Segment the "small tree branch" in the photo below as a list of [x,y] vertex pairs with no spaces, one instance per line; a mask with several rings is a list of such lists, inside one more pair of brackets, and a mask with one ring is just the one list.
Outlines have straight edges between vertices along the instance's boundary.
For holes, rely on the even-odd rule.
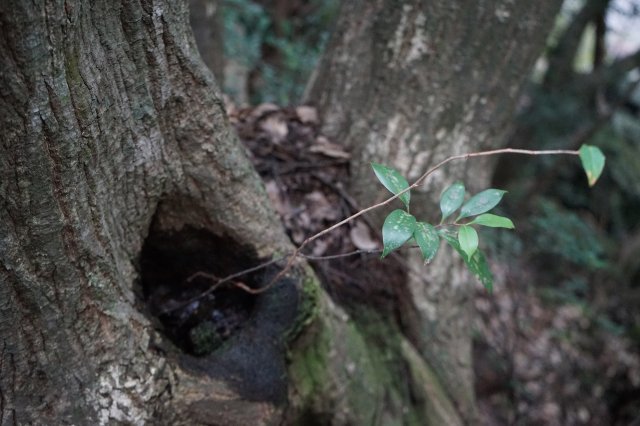
[[[300,257],[312,260],[327,260],[361,254],[369,254],[380,253],[382,250],[358,250],[347,253],[325,256],[318,256],[306,255],[301,252],[309,243],[363,215],[368,212],[387,205],[405,193],[419,186],[433,173],[448,163],[456,160],[504,154],[515,154],[536,156],[545,155],[579,155],[579,151],[571,150],[533,150],[504,148],[493,150],[455,155],[448,157],[429,169],[408,187],[402,191],[381,202],[360,210],[352,215],[333,225],[307,238],[290,254],[279,257],[263,263],[251,268],[243,270],[223,278],[219,278],[213,274],[202,272],[196,272],[187,279],[187,283],[199,277],[214,281],[213,285],[202,293],[176,306],[161,312],[161,314],[166,314],[182,308],[211,293],[224,284],[230,284],[248,293],[256,295],[265,292],[274,286],[291,268],[296,258]],[[287,258],[287,262],[283,268],[267,285],[257,288],[253,288],[240,281],[233,281],[250,273],[258,271],[277,263]]]
[[[577,149],[591,138],[609,122],[618,109],[622,106],[629,100],[633,93],[640,85],[640,79],[629,85],[626,89],[624,94],[619,97],[615,102],[607,108],[605,112],[598,115],[574,133],[568,140],[568,148],[573,149]],[[553,162],[548,166],[547,171],[538,176],[535,182],[526,192],[519,203],[520,207],[535,194],[540,194],[546,192],[547,190],[556,179],[560,170],[557,162]]]
[[263,287],[264,291],[268,289],[284,275],[292,267],[293,263],[304,247],[313,241],[353,220],[358,217],[368,212],[387,205],[405,193],[419,186],[434,172],[448,163],[456,160],[495,155],[502,154],[542,155],[579,155],[578,151],[570,150],[531,150],[507,148],[456,155],[446,158],[428,170],[406,189],[381,202],[363,209],[330,227],[323,230],[303,241],[303,243],[295,249],[284,267],[273,279],[270,283]]

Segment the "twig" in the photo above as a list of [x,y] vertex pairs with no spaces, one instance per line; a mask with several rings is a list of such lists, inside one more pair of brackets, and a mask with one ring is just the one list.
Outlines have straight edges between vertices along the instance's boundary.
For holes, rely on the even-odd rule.
[[[386,205],[398,198],[406,192],[419,186],[432,174],[441,167],[454,160],[464,159],[502,154],[543,155],[579,155],[579,151],[569,150],[531,150],[507,148],[456,155],[447,158],[438,163],[423,174],[410,186],[385,200],[376,204],[360,210],[339,222],[307,238],[295,249],[289,254],[271,260],[220,279],[213,274],[198,272],[190,276],[186,282],[190,282],[199,276],[216,282],[213,286],[202,293],[177,306],[162,312],[164,314],[177,310],[211,293],[223,284],[230,283],[248,293],[256,295],[265,292],[275,285],[291,268],[296,258],[301,257],[311,260],[327,260],[359,254],[370,254],[382,252],[379,250],[359,250],[342,254],[326,256],[320,256],[306,255],[301,252],[309,243],[334,230],[368,212]],[[235,282],[231,280],[262,269],[288,258],[284,267],[267,285],[257,288],[252,288],[241,282]]]
[[[285,259],[288,255],[271,260],[222,278],[217,277],[215,274],[199,271],[193,274],[186,279],[187,284],[198,278],[203,278],[215,282],[210,288],[196,296],[173,307],[162,311],[160,315],[166,314],[182,308],[212,293],[223,284],[230,284],[241,289],[250,294],[258,294],[264,291],[264,288],[252,288],[239,281],[233,282],[232,280],[263,269]],[[320,256],[301,254],[299,256],[312,261],[330,260],[352,256],[360,254],[378,254],[382,252],[381,248],[372,250],[355,250],[350,252],[334,255]],[[416,248],[419,246],[411,246],[407,248]]]
[[365,250],[356,250],[349,252],[340,254],[323,256],[317,256],[301,254],[299,255],[309,260],[329,260],[347,257],[360,254],[377,254],[382,253],[382,249]]
[[[640,84],[640,79],[629,85],[621,96],[612,104],[608,108],[606,112],[598,114],[586,125],[577,130],[569,139],[568,148],[573,149],[577,149],[592,137],[605,125],[610,121],[613,116],[630,98],[633,93]],[[559,167],[557,167],[557,162],[552,162],[548,167],[546,172],[538,176],[534,183],[521,198],[518,204],[520,208],[535,194],[541,194],[546,192],[549,187],[556,179],[560,171]]]
[[[312,176],[339,194],[346,203],[351,210],[348,213],[352,211],[356,211],[361,210],[359,206],[353,198],[339,185],[337,185],[326,179],[316,174],[312,174]],[[372,221],[365,217],[362,218],[362,219],[371,231],[375,232],[375,227],[372,222]]]
[[[210,294],[223,284],[230,282],[235,279],[253,272],[256,272],[274,264],[286,258],[288,256],[283,256],[260,264],[251,268],[245,269],[236,273],[227,276],[223,278],[219,278],[213,274],[200,271],[193,274],[186,279],[187,284],[198,278],[204,278],[215,282],[216,283],[200,294],[189,299],[171,308],[163,310],[160,315],[166,314],[182,308]],[[245,285],[241,283],[232,283],[236,286],[241,288],[246,291],[249,289],[249,293],[255,290]],[[242,284],[241,286],[237,284]]]
[[270,283],[263,287],[263,292],[269,288],[290,270],[295,260],[299,255],[301,250],[309,243],[349,222],[358,217],[368,212],[386,205],[398,198],[403,194],[417,187],[424,182],[424,180],[437,170],[448,163],[455,160],[502,154],[545,155],[579,155],[579,151],[569,150],[530,150],[507,148],[463,154],[451,156],[440,162],[428,170],[407,188],[381,202],[361,210],[334,225],[319,232],[303,241],[302,244],[295,249],[283,269],[274,277]]

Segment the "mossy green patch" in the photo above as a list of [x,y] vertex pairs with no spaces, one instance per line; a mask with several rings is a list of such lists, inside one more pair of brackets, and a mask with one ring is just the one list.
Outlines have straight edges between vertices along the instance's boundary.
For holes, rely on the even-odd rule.
[[298,311],[295,320],[293,324],[286,333],[286,341],[291,342],[298,336],[303,329],[311,323],[318,313],[318,303],[320,288],[320,284],[318,280],[310,269],[306,268],[301,273],[300,286]]
[[197,355],[204,355],[212,352],[220,346],[221,346],[224,341],[217,332],[213,323],[209,321],[204,321],[189,331],[189,337],[193,346],[194,352]]
[[326,376],[328,368],[330,345],[330,334],[328,329],[319,324],[313,327],[300,339],[296,342],[295,347],[290,353],[290,363],[289,367],[290,381],[295,388],[295,392],[303,402],[311,398],[314,394],[320,394],[322,389],[328,382]]
[[[408,366],[402,350],[402,345],[406,340],[395,322],[368,308],[360,307],[351,310],[354,321],[354,326],[361,337],[364,346],[369,358],[369,371],[363,371],[359,374],[370,377],[374,382],[373,387],[379,389],[373,397],[378,400],[376,407],[369,407],[376,410],[376,423],[392,425],[424,425],[424,414],[421,406],[412,403],[413,395],[411,394],[410,377],[407,373]],[[363,401],[358,404],[364,408]]]
[[82,83],[82,78],[80,73],[79,64],[79,58],[77,52],[70,50],[65,56],[65,65],[66,77],[68,82],[72,82],[78,84]]

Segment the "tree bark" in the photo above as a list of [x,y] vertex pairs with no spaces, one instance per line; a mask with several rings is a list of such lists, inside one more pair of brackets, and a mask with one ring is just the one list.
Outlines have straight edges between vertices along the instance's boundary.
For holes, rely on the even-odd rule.
[[[31,3],[17,0],[0,3],[0,130],[0,387],[0,424],[196,424],[223,425],[306,423],[311,419],[329,424],[462,424],[433,373],[398,330],[374,311],[363,314],[359,322],[330,301],[309,269],[299,264],[276,288],[253,299],[250,320],[231,340],[208,356],[196,357],[183,352],[162,334],[162,327],[144,305],[144,293],[171,277],[181,290],[187,277],[198,270],[219,274],[233,273],[291,249],[261,184],[230,127],[211,74],[197,54],[188,19],[187,2],[148,0],[137,2],[51,0]],[[275,271],[252,277],[249,285],[263,285]],[[381,338],[375,337],[374,325],[387,326]]]
[[[460,2],[415,0],[401,2],[356,0],[343,3],[339,21],[326,53],[307,90],[306,101],[317,105],[324,119],[323,132],[352,151],[350,190],[363,207],[389,195],[375,182],[369,162],[380,162],[397,168],[411,181],[435,164],[451,155],[497,147],[501,144],[514,113],[516,100],[541,49],[561,2],[464,1]],[[418,312],[419,348],[422,355],[434,369],[465,420],[472,423],[475,416],[470,349],[472,284],[454,255],[441,253],[435,262],[425,268],[414,254],[408,285]],[[421,220],[439,221],[437,203],[442,189],[460,178],[471,192],[487,188],[491,161],[474,161],[453,164],[433,175],[426,185],[412,194],[411,212]]]
[[[2,411],[3,422],[28,423],[144,422],[160,412],[183,419],[200,415],[196,405],[210,400],[238,408],[246,404],[246,416],[256,415],[261,404],[233,400],[234,391],[222,379],[224,374],[194,375],[175,350],[163,353],[160,335],[137,307],[133,289],[139,278],[137,265],[143,243],[150,233],[170,233],[190,229],[221,236],[229,244],[243,246],[257,258],[289,246],[256,176],[228,124],[210,74],[198,58],[189,28],[186,2],[54,2],[3,2],[0,13],[3,37],[2,48],[2,186],[0,322]],[[199,369],[209,368],[205,361],[192,362]]]

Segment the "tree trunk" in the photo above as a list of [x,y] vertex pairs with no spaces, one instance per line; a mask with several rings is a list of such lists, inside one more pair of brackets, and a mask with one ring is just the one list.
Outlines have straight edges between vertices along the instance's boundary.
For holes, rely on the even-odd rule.
[[[324,133],[352,150],[351,191],[362,207],[389,195],[375,182],[369,162],[381,162],[399,169],[411,181],[435,164],[451,155],[497,147],[501,144],[515,111],[515,103],[532,66],[539,54],[561,2],[466,1],[462,2],[415,0],[401,2],[356,0],[343,3],[339,21],[326,53],[307,91],[306,101],[317,105],[324,119]],[[408,285],[418,312],[419,350],[441,379],[444,386],[467,422],[472,422],[475,415],[470,348],[471,321],[470,304],[474,285],[462,271],[460,262],[454,255],[441,253],[435,262],[425,268],[414,254]],[[438,201],[441,190],[460,178],[472,192],[487,188],[491,162],[474,160],[452,164],[434,174],[425,186],[412,194],[411,210],[418,218],[432,222],[438,220]]]
[[[219,251],[244,250],[251,261],[289,247],[260,183],[228,125],[210,73],[199,60],[188,24],[188,11],[185,2],[23,2],[4,2],[0,13],[3,38],[2,47],[2,163],[1,277],[2,395],[4,419],[25,423],[142,422],[159,410],[173,417],[211,399],[234,407],[234,391],[221,381],[225,374],[194,375],[194,371],[212,369],[205,360],[194,360],[188,369],[182,360],[172,358],[177,351],[164,352],[156,329],[137,307],[133,289],[138,282],[140,253],[146,236],[176,236],[191,230],[208,242],[174,240],[178,244],[199,244],[213,256]],[[247,403],[246,416],[255,415],[261,404]]]
[[[292,249],[269,204],[262,185],[229,126],[213,78],[198,55],[189,27],[187,3],[164,0],[132,2],[53,0],[37,2],[14,0],[0,4],[0,80],[0,130],[0,366],[0,424],[190,424],[232,425],[318,422],[332,424],[460,424],[460,420],[426,364],[392,324],[371,313],[358,323],[330,301],[306,266],[300,264],[272,290],[251,299],[235,294],[230,300],[243,300],[249,312],[246,322],[225,344],[206,356],[194,356],[176,346],[145,303],[161,288],[189,291],[188,277],[199,271],[225,276]],[[384,352],[365,327],[386,326]],[[264,285],[274,270],[246,278],[247,285]]]
[[548,60],[549,64],[544,83],[546,89],[554,88],[558,90],[573,89],[573,85],[572,78],[575,74],[574,69],[574,65],[577,53],[583,38],[584,33],[590,23],[594,23],[605,13],[611,0],[587,0],[583,5],[579,12],[575,15],[566,29],[559,38],[555,46],[549,51]]

